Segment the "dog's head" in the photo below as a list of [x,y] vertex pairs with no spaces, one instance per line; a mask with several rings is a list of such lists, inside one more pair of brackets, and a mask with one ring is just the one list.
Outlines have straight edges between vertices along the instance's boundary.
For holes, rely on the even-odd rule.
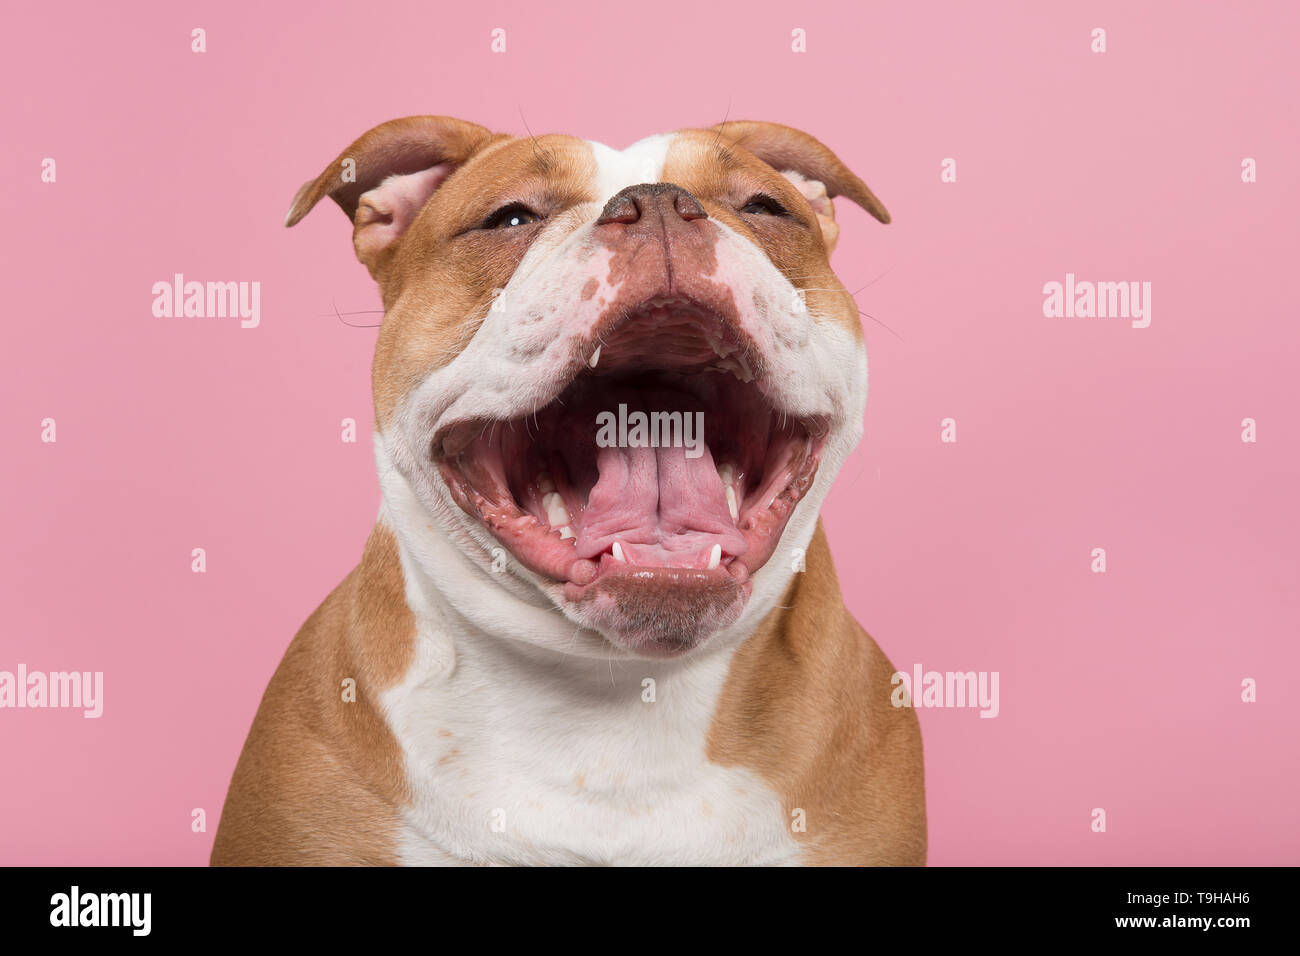
[[[796,566],[832,477],[860,436],[866,392],[865,350],[857,306],[828,265],[838,232],[830,199],[844,195],[885,223],[890,216],[872,193],[827,147],[803,132],[768,122],[738,122],[650,137],[621,152],[568,136],[512,137],[452,118],[425,116],[390,121],[364,134],[297,194],[285,223],[292,226],[327,195],[352,219],[355,252],[380,285],[385,308],[373,368],[378,453],[387,506],[404,511],[398,537],[453,601],[477,602],[470,615],[488,624],[502,616],[483,604],[505,600],[500,585],[530,607],[538,643],[547,643],[538,608],[558,623],[566,615],[570,650],[610,645],[638,656],[675,656],[771,607]],[[456,545],[454,560],[429,537]],[[448,561],[464,565],[449,581]]]

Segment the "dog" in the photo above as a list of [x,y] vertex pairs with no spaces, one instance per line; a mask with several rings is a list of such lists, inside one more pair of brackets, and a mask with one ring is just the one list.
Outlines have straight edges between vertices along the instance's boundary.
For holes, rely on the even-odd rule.
[[622,151],[564,135],[511,137],[453,117],[415,116],[380,124],[357,139],[295,196],[285,224],[292,227],[327,196],[352,220],[355,254],[377,282],[385,306],[373,362],[374,446],[383,503],[358,565],[303,625],[268,685],[233,775],[210,861],[216,865],[924,865],[927,844],[921,736],[914,710],[891,704],[893,665],[846,610],[818,512],[834,476],[861,437],[867,387],[864,337],[856,304],[828,265],[839,232],[831,199],[842,195],[885,224],[887,209],[832,151],[811,135],[776,123],[745,121],[651,136]]

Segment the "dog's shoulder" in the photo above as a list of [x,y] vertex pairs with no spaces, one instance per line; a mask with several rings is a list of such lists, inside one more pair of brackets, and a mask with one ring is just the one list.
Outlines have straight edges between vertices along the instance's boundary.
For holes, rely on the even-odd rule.
[[845,608],[821,522],[805,554],[805,571],[796,574],[782,602],[736,652],[709,736],[709,754],[716,762],[749,767],[765,778],[781,797],[796,837],[804,844],[804,862],[834,865],[873,864],[924,864],[926,851],[923,767],[919,724],[913,708],[892,705],[894,665]]
[[[409,665],[414,624],[404,601],[395,541],[390,531],[377,525],[368,542],[361,562],[315,611],[298,632],[267,687],[232,778],[211,858],[213,865],[333,865],[394,863],[398,808],[409,798],[400,748],[380,711],[379,696]],[[366,653],[356,652],[364,641]]]

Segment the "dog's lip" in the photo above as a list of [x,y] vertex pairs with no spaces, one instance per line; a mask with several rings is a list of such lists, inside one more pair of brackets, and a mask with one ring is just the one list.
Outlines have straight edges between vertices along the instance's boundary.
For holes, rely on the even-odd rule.
[[729,556],[717,568],[709,569],[631,565],[614,559],[610,553],[604,553],[595,561],[588,561],[594,568],[581,568],[580,581],[571,576],[565,583],[565,599],[577,603],[593,588],[614,578],[627,578],[667,586],[707,585],[727,582],[728,577],[741,586],[748,584],[751,572],[742,557]]

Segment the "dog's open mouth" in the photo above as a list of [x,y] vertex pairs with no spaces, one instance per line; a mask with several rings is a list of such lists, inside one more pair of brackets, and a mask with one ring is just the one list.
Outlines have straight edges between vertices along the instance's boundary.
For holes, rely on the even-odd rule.
[[792,511],[815,477],[827,428],[825,421],[785,417],[768,397],[775,385],[765,380],[761,357],[731,322],[689,301],[653,299],[608,327],[574,364],[555,399],[534,413],[506,421],[466,421],[438,431],[432,454],[457,504],[480,522],[528,569],[565,584],[565,599],[578,602],[602,583],[665,585],[708,590],[711,584],[743,585],[772,555]]

